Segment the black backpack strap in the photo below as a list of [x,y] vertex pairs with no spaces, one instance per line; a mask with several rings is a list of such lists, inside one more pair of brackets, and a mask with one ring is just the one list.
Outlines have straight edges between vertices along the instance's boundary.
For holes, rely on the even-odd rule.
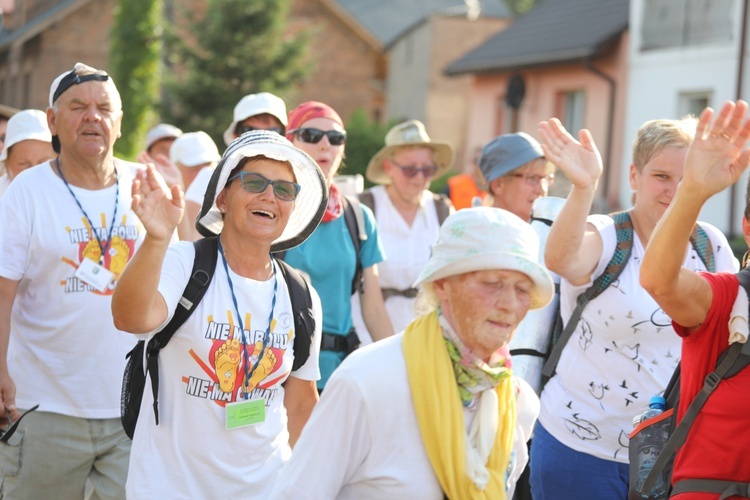
[[563,350],[576,328],[581,318],[583,310],[589,302],[597,297],[612,283],[617,280],[626,266],[631,254],[633,241],[633,226],[629,211],[616,213],[611,215],[615,223],[617,242],[614,253],[602,274],[594,281],[592,285],[577,297],[576,306],[558,339],[552,349],[542,371],[543,376],[548,378],[552,377]]
[[361,241],[368,239],[364,227],[364,216],[359,201],[348,196],[344,195],[342,199],[345,220],[347,228],[354,246],[356,261],[355,273],[352,282],[351,293],[362,292],[364,288],[362,263],[360,256]]
[[700,224],[696,223],[690,236],[690,242],[701,260],[709,272],[716,272],[715,260],[712,245],[709,237],[706,231],[702,228]]
[[315,321],[312,306],[312,300],[308,282],[299,272],[284,262],[276,260],[289,290],[290,300],[294,318],[295,331],[293,343],[294,357],[292,373],[303,366],[309,357],[312,340],[315,329]]
[[439,224],[441,225],[450,214],[451,210],[453,206],[451,202],[449,197],[443,194],[433,193],[433,198],[437,214]]
[[218,245],[215,237],[198,240],[194,242],[195,254],[191,276],[187,284],[173,316],[169,323],[149,341],[146,351],[146,371],[150,375],[153,398],[153,406],[157,426],[159,422],[158,413],[158,391],[159,379],[158,358],[159,350],[166,346],[177,329],[185,323],[202,299],[212,279],[215,270],[218,253]]

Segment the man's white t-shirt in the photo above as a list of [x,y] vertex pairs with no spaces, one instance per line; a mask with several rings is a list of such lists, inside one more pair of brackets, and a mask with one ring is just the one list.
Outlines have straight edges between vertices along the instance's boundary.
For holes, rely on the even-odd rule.
[[[266,498],[277,478],[279,469],[291,454],[284,401],[284,382],[290,374],[293,362],[294,321],[287,286],[276,264],[274,278],[260,282],[229,272],[245,332],[243,341],[222,258],[219,254],[215,273],[203,299],[183,326],[178,329],[168,344],[159,354],[159,426],[155,425],[150,381],[147,381],[132,447],[127,489],[128,498]],[[247,344],[249,367],[253,366],[266,335],[273,296],[274,280],[278,285],[269,340],[256,373],[263,375],[250,391],[249,399],[263,399],[265,410],[264,422],[227,431],[226,404],[243,400],[241,389],[244,376],[242,347]],[[194,246],[187,241],[170,245],[162,268],[159,291],[167,303],[169,316],[159,330],[171,319],[189,278],[194,258]],[[293,374],[296,378],[313,381],[320,377],[318,362],[322,320],[320,301],[316,292],[310,287],[316,326],[309,358],[305,364]]]
[[[86,418],[119,418],[121,382],[127,354],[137,341],[132,335],[119,331],[114,327],[111,310],[111,299],[115,281],[140,244],[145,233],[140,222],[131,209],[131,187],[138,165],[116,160],[120,185],[94,191],[71,186],[73,193],[90,218],[90,222],[49,162],[24,170],[13,180],[0,204],[0,277],[20,281],[11,315],[11,331],[7,357],[10,374],[16,385],[16,405],[23,409],[40,403],[39,410]],[[93,233],[105,244],[104,266],[116,275],[103,293],[96,290],[74,276],[80,263],[88,256],[97,262],[102,251]],[[117,208],[111,242],[107,240],[112,224],[116,197]]]
[[185,201],[191,201],[197,204],[202,207],[204,197],[211,177],[215,169],[215,166],[201,168],[201,169],[186,190],[184,197]]

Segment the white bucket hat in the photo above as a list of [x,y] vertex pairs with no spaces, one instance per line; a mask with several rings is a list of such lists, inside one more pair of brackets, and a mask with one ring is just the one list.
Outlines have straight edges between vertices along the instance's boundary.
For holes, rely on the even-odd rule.
[[554,286],[551,276],[545,268],[537,262],[539,243],[538,237],[532,227],[514,214],[502,209],[490,207],[465,208],[449,216],[441,226],[438,241],[431,247],[431,257],[416,282],[414,286],[424,285],[446,277],[477,271],[502,269],[518,271],[528,276],[534,284],[532,292],[530,309],[542,308],[550,302],[554,293]]
[[146,136],[146,142],[145,149],[147,150],[157,142],[163,139],[177,138],[183,134],[182,130],[170,124],[161,123],[149,130]]
[[253,116],[264,114],[270,114],[276,118],[286,127],[288,122],[286,108],[284,101],[275,95],[267,92],[248,95],[242,98],[235,107],[233,113],[233,120],[223,135],[226,145],[230,145],[235,138],[234,135],[237,124],[242,121]]
[[373,156],[368,165],[365,175],[370,182],[377,184],[390,184],[391,180],[386,174],[383,168],[383,162],[395,149],[406,146],[424,146],[433,149],[437,168],[434,178],[440,177],[452,166],[454,159],[453,147],[449,142],[437,141],[432,141],[426,131],[424,124],[418,120],[409,120],[395,126],[388,131],[385,138],[385,146]]
[[293,146],[286,138],[274,132],[259,130],[246,133],[230,144],[213,173],[208,185],[201,210],[196,220],[195,227],[201,235],[208,237],[220,234],[223,228],[223,220],[216,204],[217,195],[223,190],[232,171],[243,158],[262,155],[270,159],[291,163],[297,183],[302,185],[290,218],[281,236],[274,241],[271,247],[272,252],[285,251],[302,243],[314,232],[323,217],[328,201],[328,188],[322,172],[315,162],[309,155]]
[[172,144],[170,148],[170,161],[175,164],[179,163],[187,167],[192,167],[212,162],[218,162],[221,158],[217,146],[207,133],[201,131],[196,132],[185,133],[178,137]]
[[34,109],[27,109],[14,114],[8,121],[4,145],[0,154],[0,174],[5,173],[5,163],[8,157],[8,151],[14,145],[25,140],[36,140],[44,142],[52,142],[52,136],[48,127],[46,114],[43,111]]

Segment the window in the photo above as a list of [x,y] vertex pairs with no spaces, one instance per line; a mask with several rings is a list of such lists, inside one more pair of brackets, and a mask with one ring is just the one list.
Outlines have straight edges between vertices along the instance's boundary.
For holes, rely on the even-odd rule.
[[703,110],[711,104],[711,92],[684,92],[679,94],[678,103],[678,116],[682,117],[691,114],[698,117]]
[[647,50],[730,42],[733,38],[735,26],[731,16],[734,11],[735,0],[645,0],[641,28],[641,50]]
[[581,90],[559,92],[557,99],[557,116],[563,125],[574,137],[580,129],[584,128],[585,96],[585,91]]

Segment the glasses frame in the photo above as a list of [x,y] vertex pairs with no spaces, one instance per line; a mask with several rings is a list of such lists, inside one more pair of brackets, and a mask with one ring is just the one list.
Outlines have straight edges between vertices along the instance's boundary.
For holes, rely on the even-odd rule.
[[514,173],[509,175],[513,177],[522,179],[528,186],[535,187],[541,183],[544,188],[548,188],[554,184],[555,176],[553,173],[543,175],[532,174]]
[[[271,185],[276,198],[283,201],[295,201],[299,194],[301,189],[301,185],[293,181],[279,180],[271,180],[256,172],[240,171],[229,179],[227,182],[228,184],[239,178],[240,180],[242,189],[248,192],[256,194],[262,193]],[[258,191],[254,191],[246,188],[244,181],[245,175],[252,175],[262,179],[265,183],[262,189]],[[280,196],[276,186],[281,186],[285,184],[289,184],[293,186],[295,190],[294,197],[290,199]]]
[[[304,128],[299,128],[288,131],[289,134],[293,134],[305,143],[316,144],[322,140],[323,136],[327,136],[330,146],[341,146],[346,143],[347,135],[346,131],[331,130],[325,131],[312,127],[302,127]],[[306,138],[302,136],[307,132],[314,134],[312,135],[320,134],[316,141],[314,137]]]
[[404,176],[411,179],[417,176],[420,172],[424,178],[432,179],[440,168],[436,165],[431,165],[419,167],[412,165],[402,165],[398,163],[392,159],[388,159],[392,164],[400,169]]

